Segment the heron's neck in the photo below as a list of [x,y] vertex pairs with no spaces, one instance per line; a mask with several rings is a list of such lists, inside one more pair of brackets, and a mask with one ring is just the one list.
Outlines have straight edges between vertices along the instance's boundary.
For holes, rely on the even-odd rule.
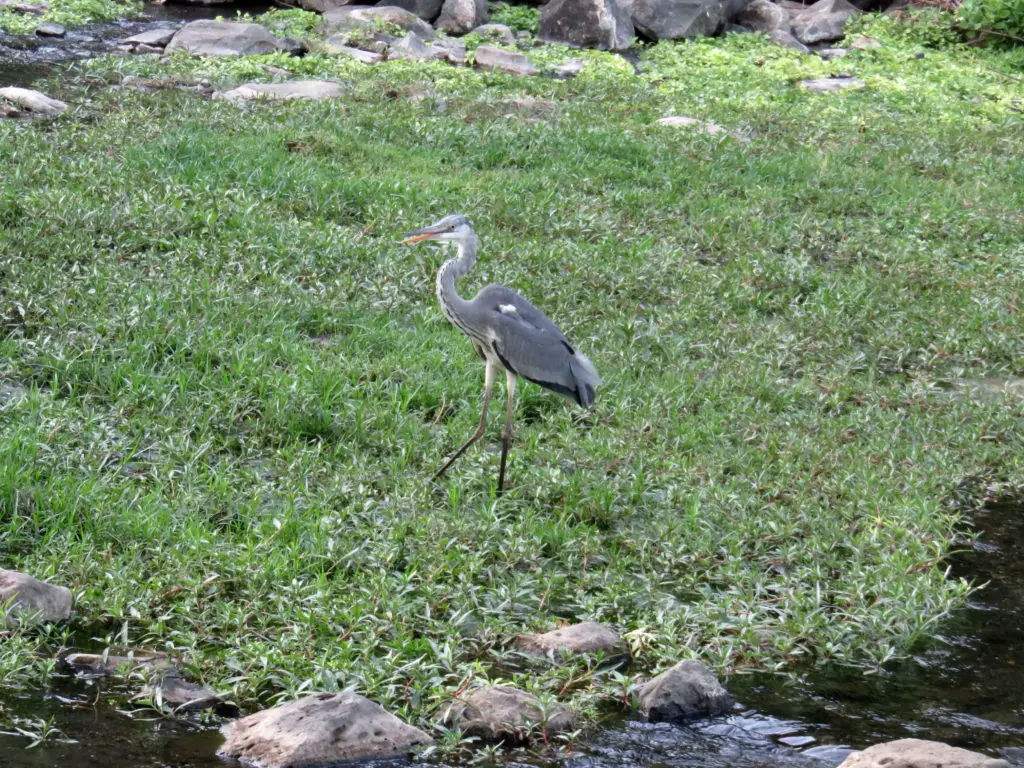
[[475,235],[471,232],[465,240],[457,242],[457,254],[442,265],[437,276],[437,295],[443,307],[458,305],[464,301],[458,294],[455,285],[456,279],[468,273],[477,260],[477,243]]

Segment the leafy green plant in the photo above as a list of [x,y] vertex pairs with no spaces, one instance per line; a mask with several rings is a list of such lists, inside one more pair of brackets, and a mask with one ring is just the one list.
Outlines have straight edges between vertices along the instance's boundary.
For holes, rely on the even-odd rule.
[[135,16],[141,11],[142,4],[136,0],[49,0],[47,9],[42,16],[18,13],[0,8],[0,28],[18,34],[26,34],[32,32],[41,20],[53,21],[70,27],[79,26],[89,23]]
[[540,13],[538,8],[527,5],[515,5],[505,2],[498,2],[490,4],[490,16],[492,22],[506,25],[515,32],[524,31],[536,35],[539,30],[539,21]]
[[984,35],[989,35],[1004,43],[1016,45],[1024,44],[1024,0],[964,0],[957,12],[960,24],[964,27]]

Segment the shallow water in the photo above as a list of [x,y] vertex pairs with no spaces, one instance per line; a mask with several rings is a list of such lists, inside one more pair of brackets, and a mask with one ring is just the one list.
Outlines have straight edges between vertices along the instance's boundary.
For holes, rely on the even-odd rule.
[[[1024,767],[1024,640],[1024,508],[1005,505],[988,508],[975,517],[982,541],[954,558],[954,574],[990,583],[966,609],[946,622],[941,641],[909,661],[892,665],[882,674],[866,676],[860,671],[829,668],[807,672],[799,681],[757,675],[731,678],[727,686],[741,704],[732,716],[680,726],[645,723],[624,718],[610,721],[562,762],[562,768],[757,768],[764,766],[833,768],[854,748],[901,737],[931,738],[998,756]],[[135,720],[113,708],[94,686],[81,681],[62,680],[49,693],[17,697],[0,693],[0,706],[24,716],[51,718],[75,744],[48,744],[27,751],[27,738],[0,734],[0,765],[16,768],[39,768],[57,765],[81,768],[209,768],[226,765],[214,755],[222,739],[214,727],[171,721],[140,712]]]

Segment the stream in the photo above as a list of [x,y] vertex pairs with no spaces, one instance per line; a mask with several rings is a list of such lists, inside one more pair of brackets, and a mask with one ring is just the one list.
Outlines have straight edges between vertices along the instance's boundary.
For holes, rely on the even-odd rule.
[[[560,768],[758,768],[764,766],[803,768],[834,768],[853,750],[891,739],[913,737],[938,740],[1003,758],[1015,765],[1024,766],[1024,664],[1017,664],[1024,642],[1024,507],[994,504],[974,516],[981,540],[952,559],[953,574],[988,584],[964,610],[946,620],[938,641],[912,658],[889,666],[881,674],[865,675],[862,670],[831,667],[809,669],[797,678],[762,675],[734,676],[726,685],[742,706],[731,716],[680,726],[648,723],[626,717],[610,720],[557,764]],[[215,726],[167,719],[142,711],[132,716],[115,708],[93,683],[58,677],[49,691],[19,696],[0,692],[0,706],[23,717],[50,718],[74,743],[50,742],[28,750],[26,737],[0,734],[0,764],[6,768],[40,768],[59,765],[80,768],[212,768],[226,764],[214,755],[221,740]]]
[[[566,768],[708,768],[776,766],[832,768],[852,751],[886,740],[909,737],[932,739],[1002,757],[1015,766],[1024,764],[1024,506],[994,503],[973,517],[982,539],[952,559],[953,574],[988,584],[965,609],[945,621],[938,641],[909,660],[889,665],[881,674],[865,675],[862,670],[831,667],[806,669],[798,678],[757,675],[732,677],[726,685],[742,707],[728,717],[681,726],[651,724],[625,717],[609,721],[558,764]],[[30,740],[19,734],[0,733],[0,766],[7,768],[210,768],[227,764],[214,755],[222,740],[215,726],[162,718],[150,712],[131,715],[115,707],[97,684],[57,677],[48,691],[20,694],[0,691],[0,707],[21,717],[50,719],[68,738],[69,742],[49,741],[28,750]],[[114,51],[120,39],[157,26],[178,26],[192,19],[231,15],[236,8],[145,4],[141,18],[94,25],[57,40],[0,33],[0,86],[29,86],[77,60]],[[240,8],[252,12],[267,10],[265,4]]]

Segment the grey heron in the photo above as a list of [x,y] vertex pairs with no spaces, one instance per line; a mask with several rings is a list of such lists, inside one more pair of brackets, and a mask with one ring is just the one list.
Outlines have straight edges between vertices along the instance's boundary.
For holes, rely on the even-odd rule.
[[506,373],[506,420],[503,434],[498,484],[499,494],[503,488],[513,421],[515,392],[519,376],[568,398],[583,407],[589,407],[595,399],[595,389],[601,380],[590,360],[574,347],[567,338],[547,316],[524,298],[506,286],[495,284],[487,285],[470,300],[463,299],[456,290],[456,280],[469,272],[477,260],[477,239],[469,219],[462,215],[448,215],[434,224],[407,235],[402,243],[414,243],[429,240],[456,244],[456,255],[444,262],[437,273],[436,291],[443,313],[451,323],[468,337],[486,366],[480,421],[472,436],[447,460],[433,478],[439,478],[472,445],[484,435],[493,385],[499,369]]

